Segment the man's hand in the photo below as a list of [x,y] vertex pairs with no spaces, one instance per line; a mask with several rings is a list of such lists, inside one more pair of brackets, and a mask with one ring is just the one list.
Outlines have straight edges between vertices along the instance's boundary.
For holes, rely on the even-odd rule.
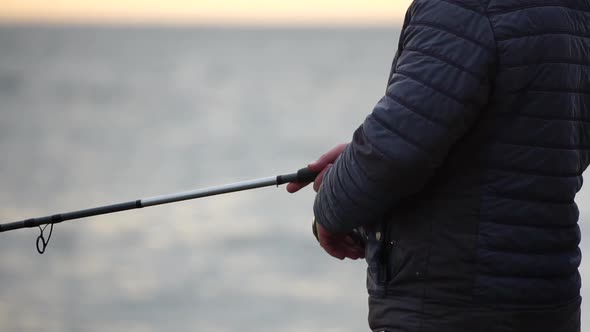
[[[316,178],[313,187],[314,191],[318,191],[322,183],[324,176],[327,171],[346,147],[349,143],[344,143],[336,146],[324,154],[316,161],[308,165],[308,167],[311,171],[320,172]],[[287,186],[287,192],[294,193],[307,186],[309,182],[305,183],[289,183]]]
[[348,258],[354,260],[365,257],[363,245],[355,242],[351,236],[346,234],[334,234],[329,232],[320,224],[316,222],[317,236],[321,247],[330,255],[341,260]]
[[[335,234],[331,233],[320,224],[316,222],[317,232],[317,236],[321,247],[330,255],[341,260],[347,258],[355,260],[360,258],[364,258],[364,248],[359,244],[355,242],[349,234]],[[323,180],[325,174],[349,143],[344,143],[336,146],[323,155],[315,162],[308,165],[308,168],[312,171],[320,172],[316,178],[313,185],[314,191],[318,192]],[[308,185],[309,183],[289,183],[286,190],[291,193],[295,193]]]

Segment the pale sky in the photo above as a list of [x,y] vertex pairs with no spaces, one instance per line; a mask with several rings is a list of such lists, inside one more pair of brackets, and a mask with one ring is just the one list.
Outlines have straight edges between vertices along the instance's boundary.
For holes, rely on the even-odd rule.
[[0,0],[0,22],[6,22],[107,23],[123,23],[214,24],[295,25],[299,24],[326,25],[338,24],[343,25],[352,24],[375,25],[400,23],[411,0]]

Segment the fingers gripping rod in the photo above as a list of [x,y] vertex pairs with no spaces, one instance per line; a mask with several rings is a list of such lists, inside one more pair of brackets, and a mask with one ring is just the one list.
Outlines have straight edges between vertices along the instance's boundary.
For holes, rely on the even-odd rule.
[[78,219],[93,216],[158,205],[222,194],[227,193],[283,184],[291,182],[312,182],[319,173],[304,168],[295,173],[240,182],[218,186],[172,194],[165,195],[97,207],[36,218],[2,224],[0,224],[0,232],[9,231],[24,228],[28,228],[51,224],[52,225],[68,220]]

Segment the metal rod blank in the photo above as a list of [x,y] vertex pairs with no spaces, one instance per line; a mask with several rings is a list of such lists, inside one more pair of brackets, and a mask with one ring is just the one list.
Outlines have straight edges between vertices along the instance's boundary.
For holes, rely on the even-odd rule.
[[195,190],[174,194],[165,195],[148,198],[140,200],[142,207],[152,206],[174,202],[199,198],[221,194],[252,189],[269,186],[277,185],[277,177],[270,177],[259,179],[246,181]]
[[111,213],[157,205],[181,201],[234,192],[282,184],[290,182],[312,182],[319,173],[311,171],[306,168],[302,168],[296,173],[239,182],[235,183],[178,193],[159,196],[97,207],[47,216],[8,223],[0,224],[0,232],[8,231],[23,228],[29,228],[47,224],[56,224],[64,221]]

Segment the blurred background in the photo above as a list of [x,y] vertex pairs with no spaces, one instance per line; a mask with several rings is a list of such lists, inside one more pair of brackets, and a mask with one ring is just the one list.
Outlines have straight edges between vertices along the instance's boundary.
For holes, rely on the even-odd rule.
[[[337,143],[346,142],[383,93],[408,1],[319,0],[315,1],[233,0],[216,1],[144,0],[88,0],[82,1],[0,0],[0,222],[5,222],[139,198],[291,172],[304,166]],[[91,218],[57,225],[45,255],[35,253],[36,228],[1,234],[0,245],[0,331],[368,331],[364,262],[337,261],[324,254],[310,233],[314,192],[309,188],[293,196],[273,187]],[[584,251],[589,250],[590,186],[579,194]],[[582,267],[583,281],[590,280],[590,272]],[[583,312],[584,325],[590,324],[588,312]],[[590,295],[590,291],[584,282],[583,295]]]

